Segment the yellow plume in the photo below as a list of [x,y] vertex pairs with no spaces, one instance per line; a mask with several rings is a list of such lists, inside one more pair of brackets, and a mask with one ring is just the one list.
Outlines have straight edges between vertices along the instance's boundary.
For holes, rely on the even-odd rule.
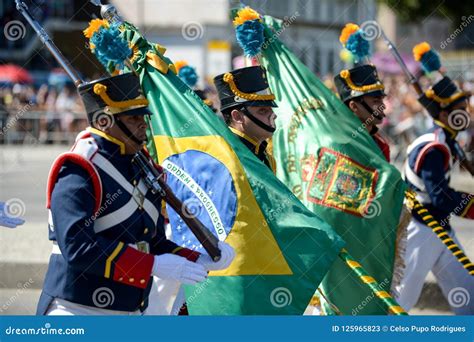
[[355,24],[351,23],[347,23],[341,32],[341,34],[339,38],[339,40],[344,46],[346,43],[350,36],[358,30],[359,30],[359,26]]
[[85,37],[89,39],[102,27],[104,27],[108,28],[109,26],[109,24],[107,20],[101,19],[94,19],[89,22],[89,26],[83,31]]
[[238,26],[242,24],[247,21],[256,19],[261,20],[261,18],[258,12],[257,12],[248,6],[244,8],[239,10],[233,22],[234,26]]
[[174,64],[176,71],[176,73],[179,73],[179,70],[183,67],[188,65],[189,64],[185,61],[183,60],[179,60],[174,63]]
[[423,55],[427,52],[431,50],[431,46],[427,42],[423,42],[418,44],[413,48],[413,52],[414,58],[416,61],[420,61]]

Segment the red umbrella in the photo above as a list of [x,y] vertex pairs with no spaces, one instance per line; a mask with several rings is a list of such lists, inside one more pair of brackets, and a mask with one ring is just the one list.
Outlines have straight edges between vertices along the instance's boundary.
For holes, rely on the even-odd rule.
[[21,67],[16,65],[10,64],[0,65],[0,83],[32,83],[33,81],[31,76],[29,72]]

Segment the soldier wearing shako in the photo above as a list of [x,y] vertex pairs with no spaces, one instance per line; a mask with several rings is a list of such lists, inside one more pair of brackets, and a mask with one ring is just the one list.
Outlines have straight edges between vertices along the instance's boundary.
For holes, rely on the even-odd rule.
[[[469,126],[468,99],[470,95],[460,90],[450,78],[439,73],[437,82],[422,94],[419,100],[433,119],[434,125],[427,133],[417,138],[407,149],[408,156],[404,168],[404,176],[411,188],[416,191],[417,199],[429,211],[422,216],[417,212],[413,211],[413,217],[408,227],[408,241],[405,259],[406,268],[403,279],[398,289],[399,295],[398,302],[407,310],[411,309],[418,300],[426,277],[429,271],[433,272],[445,297],[451,299],[459,295],[459,289],[474,296],[474,285],[473,278],[436,235],[424,222],[423,217],[434,217],[448,232],[455,245],[461,246],[450,226],[450,217],[454,215],[474,220],[474,194],[454,190],[449,186],[451,170],[454,162],[459,156],[461,148],[456,140],[457,134]],[[429,72],[437,72],[441,67],[440,62],[427,43],[421,43],[414,50],[421,49],[423,68]],[[448,300],[455,314],[474,314],[474,300],[469,301],[463,306],[453,305],[453,300]]]
[[385,106],[383,100],[386,95],[384,91],[384,86],[380,80],[375,66],[370,64],[366,64],[357,66],[351,69],[342,70],[334,79],[335,85],[341,99],[360,120],[379,147],[386,159],[390,162],[390,151],[388,143],[378,133],[378,126],[385,116],[384,112]]
[[276,107],[275,98],[270,89],[266,77],[265,70],[260,66],[254,66],[234,70],[214,77],[214,82],[218,92],[221,105],[221,112],[228,127],[261,161],[275,172],[275,161],[267,152],[268,139],[271,138],[275,129],[275,123],[276,115],[272,108]]
[[160,195],[149,190],[142,177],[141,169],[132,161],[137,152],[142,151],[146,136],[145,115],[151,115],[147,107],[148,102],[141,92],[138,76],[128,73],[81,84],[77,87],[83,100],[91,127],[80,134],[70,152],[64,153],[55,160],[49,175],[47,191],[47,205],[49,209],[49,239],[53,241],[53,250],[37,310],[37,314],[56,315],[101,314],[140,314],[146,308],[153,275],[163,279],[172,279],[187,284],[195,284],[206,280],[207,270],[227,268],[233,257],[233,249],[225,243],[218,243],[222,255],[219,262],[213,263],[208,256],[179,246],[166,238],[161,214],[162,200]]

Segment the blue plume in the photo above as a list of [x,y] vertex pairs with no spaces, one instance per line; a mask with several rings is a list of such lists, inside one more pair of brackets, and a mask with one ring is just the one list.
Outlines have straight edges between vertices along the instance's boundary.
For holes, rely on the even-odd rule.
[[347,50],[348,50],[357,58],[354,58],[358,61],[369,55],[370,46],[369,41],[365,39],[364,34],[365,34],[363,30],[360,29],[351,35],[350,35],[345,46]]
[[244,54],[247,56],[253,57],[259,54],[262,46],[264,42],[264,27],[262,23],[257,19],[253,20],[249,20],[240,25],[236,27],[236,38],[239,44],[242,48],[244,50]]
[[98,60],[107,68],[110,61],[115,65],[118,65],[118,69],[122,69],[124,65],[124,61],[131,56],[132,52],[127,42],[120,36],[119,23],[113,23],[109,28],[101,27],[90,39],[91,43],[95,45],[94,52]]
[[421,62],[422,68],[426,73],[429,73],[433,71],[439,70],[441,67],[441,63],[439,55],[433,50],[431,49],[422,55],[420,62]]
[[180,77],[183,82],[191,88],[195,86],[198,80],[198,76],[194,68],[190,66],[187,65],[182,67],[179,70],[178,76]]

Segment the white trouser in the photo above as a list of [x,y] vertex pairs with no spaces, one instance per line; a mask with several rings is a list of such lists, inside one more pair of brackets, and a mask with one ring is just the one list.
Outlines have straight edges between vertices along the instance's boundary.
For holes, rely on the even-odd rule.
[[139,310],[131,312],[111,310],[88,306],[75,303],[59,298],[55,298],[51,303],[46,311],[46,315],[58,316],[73,315],[142,315],[142,312]]
[[[153,276],[153,284],[149,295],[148,306],[143,315],[177,315],[185,301],[185,294],[180,282],[173,280],[163,279]],[[172,232],[170,224],[165,224],[165,235],[168,240],[172,240]]]
[[[458,315],[470,315],[474,314],[474,277],[469,274],[430,228],[413,219],[408,226],[408,236],[406,252],[404,259],[406,267],[403,278],[399,286],[396,287],[396,298],[399,304],[407,311],[411,309],[417,302],[420,296],[427,274],[432,271],[435,276],[444,296],[448,301],[454,313]],[[456,244],[461,247],[455,236],[454,230],[449,233]]]
[[179,311],[185,300],[184,290],[183,290],[180,282],[172,280],[165,280],[157,277],[153,277],[153,283],[148,300],[148,306],[143,315],[178,315]]

